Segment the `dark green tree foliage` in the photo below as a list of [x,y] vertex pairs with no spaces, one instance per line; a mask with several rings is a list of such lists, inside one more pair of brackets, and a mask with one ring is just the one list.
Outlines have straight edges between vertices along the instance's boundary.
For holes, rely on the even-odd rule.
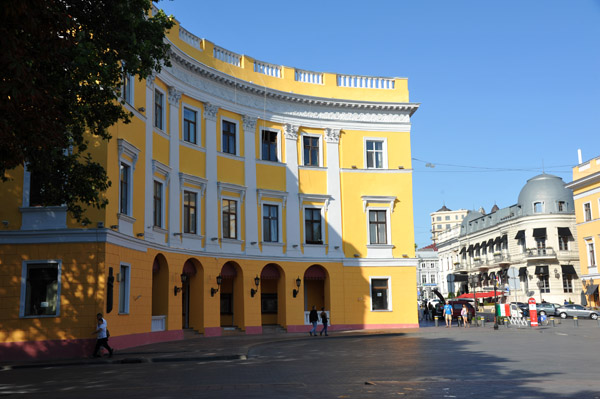
[[131,116],[119,103],[124,72],[145,78],[155,70],[160,71],[162,64],[168,65],[169,46],[164,41],[165,32],[173,26],[173,21],[161,11],[151,17],[152,0],[2,0],[0,9],[0,177],[6,182],[6,172],[25,164],[39,186],[39,205],[66,204],[70,213],[80,221],[85,220],[84,211],[89,206],[100,208],[108,203],[102,195],[111,184],[103,167],[91,158],[85,133],[89,132],[101,140],[110,140],[108,128],[121,120],[127,122]]

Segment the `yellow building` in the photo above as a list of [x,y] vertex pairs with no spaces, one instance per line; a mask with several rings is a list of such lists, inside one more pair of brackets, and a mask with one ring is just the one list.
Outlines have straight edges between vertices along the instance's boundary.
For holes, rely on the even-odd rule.
[[576,225],[579,249],[581,270],[585,296],[589,306],[600,306],[598,287],[600,283],[600,275],[598,271],[598,263],[599,259],[597,251],[600,240],[600,156],[586,162],[582,162],[573,168],[573,181],[566,186],[573,190],[577,225]]
[[133,113],[132,123],[113,126],[109,143],[91,138],[94,157],[104,164],[113,184],[106,193],[110,204],[103,210],[88,209],[86,215],[94,223],[83,226],[68,216],[65,207],[36,207],[30,173],[25,169],[13,170],[0,191],[0,347],[3,357],[88,354],[96,312],[104,312],[111,334],[111,344],[118,348],[181,338],[186,327],[209,336],[221,335],[227,328],[258,335],[266,328],[282,328],[290,332],[309,332],[308,314],[313,305],[330,313],[332,330],[417,327],[416,265],[413,224],[410,118],[419,106],[408,101],[407,80],[313,72],[266,63],[225,50],[175,25],[169,34],[172,66],[142,82],[130,77],[122,90],[126,108]]

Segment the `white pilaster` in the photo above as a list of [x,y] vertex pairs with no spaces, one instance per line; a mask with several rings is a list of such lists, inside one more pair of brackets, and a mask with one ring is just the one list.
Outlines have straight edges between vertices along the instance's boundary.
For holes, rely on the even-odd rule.
[[146,112],[145,131],[145,176],[144,203],[145,207],[144,218],[144,229],[145,239],[149,240],[153,240],[153,178],[152,171],[153,137],[153,116],[154,94],[154,83],[155,77],[152,73],[146,79],[145,108]]
[[246,214],[245,225],[246,229],[245,236],[245,245],[246,253],[251,254],[258,254],[258,224],[256,185],[256,153],[255,142],[257,118],[244,115],[243,118],[244,138],[245,182],[247,189],[245,199],[245,216]]
[[328,252],[329,256],[336,257],[343,255],[342,238],[341,198],[339,150],[340,129],[333,129],[327,128],[325,131],[325,136],[327,156],[327,191],[331,198],[327,213],[328,235]]
[[[170,138],[169,159],[170,173],[174,176],[179,176],[179,101],[180,103],[182,93],[173,87],[169,87],[168,95],[169,103],[169,130]],[[181,200],[180,195],[179,178],[168,179],[169,191],[168,222],[169,245],[173,247],[182,247],[180,221],[180,212]],[[175,232],[180,234],[174,237]]]
[[286,252],[288,256],[301,256],[300,248],[301,240],[300,234],[299,203],[298,192],[299,188],[298,173],[298,152],[297,147],[299,126],[287,124],[284,126],[286,161],[287,166],[286,171],[286,190],[288,194],[286,209],[286,231],[287,235],[286,244]]
[[215,252],[220,250],[219,241],[212,238],[218,238],[218,230],[220,218],[220,204],[218,204],[217,173],[217,122],[216,124],[218,107],[209,103],[205,103],[204,108],[204,112],[206,139],[206,177],[207,181],[206,200],[205,229],[206,233],[205,246],[206,250]]

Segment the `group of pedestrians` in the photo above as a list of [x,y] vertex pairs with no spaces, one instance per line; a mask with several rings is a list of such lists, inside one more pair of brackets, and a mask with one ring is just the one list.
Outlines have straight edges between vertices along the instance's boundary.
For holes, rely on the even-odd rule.
[[323,327],[319,334],[319,335],[323,335],[328,336],[327,330],[328,322],[328,316],[323,307],[322,306],[320,315],[317,313],[316,306],[313,305],[311,310],[309,314],[309,321],[313,326],[309,333],[311,337],[312,336],[317,336],[317,326],[319,318],[320,317],[323,325]]

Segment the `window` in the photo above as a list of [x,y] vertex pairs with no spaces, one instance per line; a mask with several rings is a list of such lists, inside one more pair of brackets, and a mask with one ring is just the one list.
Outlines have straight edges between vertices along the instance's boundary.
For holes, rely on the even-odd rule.
[[130,190],[131,170],[130,166],[124,163],[121,163],[120,168],[120,213],[122,214],[129,215],[130,209],[129,210],[130,198]]
[[278,308],[278,299],[276,293],[265,293],[261,295],[261,314],[277,314]]
[[569,250],[568,246],[569,238],[568,236],[560,236],[558,237],[559,245],[559,250],[563,251],[567,251]]
[[549,277],[548,275],[539,275],[538,277],[541,283],[540,288],[540,292],[543,293],[548,293],[550,292]]
[[584,220],[585,222],[593,220],[592,219],[591,208],[591,204],[589,203],[584,203]]
[[389,286],[388,288],[389,279],[385,278],[372,278],[371,281],[371,292],[372,310],[389,310],[388,304],[389,304],[388,298],[389,294]]
[[197,193],[188,191],[184,191],[184,233],[191,234],[197,234]]
[[426,268],[426,263],[421,263],[421,268],[424,269]]
[[441,216],[437,216],[436,219],[437,221],[441,221],[442,220]]
[[366,140],[366,150],[367,168],[384,169],[384,142],[382,141]]
[[263,242],[279,242],[278,233],[278,228],[279,224],[278,217],[278,206],[274,205],[263,205]]
[[233,314],[233,307],[232,294],[230,293],[221,293],[220,298],[220,313],[222,314],[229,315]]
[[42,206],[42,196],[41,179],[39,174],[31,172],[30,175],[29,201],[29,206],[31,207]]
[[435,274],[431,274],[430,277],[430,282],[433,284],[437,283],[436,282],[436,278]]
[[426,284],[427,282],[427,277],[424,273],[421,277],[422,277],[422,284]]
[[589,261],[589,266],[591,267],[595,267],[596,265],[595,252],[594,243],[590,241],[587,241],[586,243],[587,245]]
[[123,78],[122,95],[122,99],[128,104],[133,105],[134,103],[133,99],[134,87],[134,80],[133,75],[128,74],[124,74]]
[[129,314],[129,304],[130,282],[130,266],[128,265],[121,264],[120,268],[119,281],[119,314]]
[[317,208],[305,208],[305,240],[306,244],[322,244],[322,234],[321,209]]
[[450,216],[445,216],[445,220],[448,221],[450,220]]
[[163,118],[164,106],[164,94],[157,90],[155,90],[154,113],[154,126],[159,129],[164,130],[164,122]]
[[537,250],[538,255],[545,255],[546,251],[546,238],[544,237],[537,237],[536,239],[535,237]]
[[438,224],[437,227],[438,230],[441,230],[442,229],[442,225],[440,224]]
[[518,241],[518,245],[520,248],[521,253],[525,253],[526,251],[526,242],[525,238],[520,238]]
[[162,223],[163,211],[162,212],[163,204],[163,184],[157,181],[154,181],[153,206],[153,220],[154,226],[159,227],[163,227]]
[[311,136],[303,136],[304,160],[304,166],[319,166],[319,137]]
[[61,275],[59,262],[24,262],[22,273],[21,302],[20,317],[42,316],[58,316],[60,312],[60,277]]
[[536,202],[533,204],[534,212],[535,213],[542,213],[543,211],[543,203],[541,202]]
[[452,227],[451,226],[450,224],[446,224],[445,226],[446,230],[448,230]]
[[233,123],[228,121],[222,120],[222,152],[231,154],[236,155],[236,125]]
[[222,219],[223,237],[231,239],[237,239],[237,202],[234,200],[224,199],[222,202]]
[[563,292],[566,293],[573,293],[573,282],[572,284],[573,276],[570,274],[564,274],[563,272]]
[[386,210],[369,210],[369,226],[370,244],[387,244],[387,233],[386,214]]
[[558,201],[558,210],[559,212],[563,212],[567,210],[566,207],[566,202],[564,201]]
[[278,132],[274,131],[263,130],[261,135],[262,149],[261,159],[267,161],[278,162]]
[[190,109],[184,107],[183,118],[184,116],[184,123],[183,140],[190,143],[197,144],[197,112]]

